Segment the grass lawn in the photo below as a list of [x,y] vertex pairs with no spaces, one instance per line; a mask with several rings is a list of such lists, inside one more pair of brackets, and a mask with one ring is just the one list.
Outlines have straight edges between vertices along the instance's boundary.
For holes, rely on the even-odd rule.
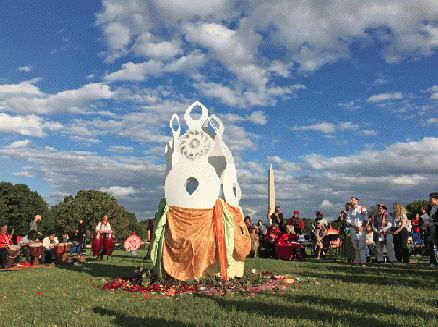
[[139,257],[132,257],[122,250],[115,252],[108,261],[98,262],[91,258],[88,263],[81,266],[49,267],[12,272],[0,272],[0,326],[248,326],[438,326],[438,271],[430,269],[427,258],[421,258],[417,264],[386,266],[371,265],[366,268],[351,267],[342,259],[337,262],[327,262],[319,263],[311,259],[301,262],[289,262],[267,259],[246,259],[245,264],[246,269],[255,269],[260,272],[267,271],[304,278],[298,287],[289,287],[285,293],[269,295],[258,294],[250,299],[242,295],[228,296],[203,296],[186,294],[179,297],[146,298],[140,293],[102,291],[103,280],[111,280],[120,276],[133,276],[135,267],[142,261],[145,251],[139,250]]

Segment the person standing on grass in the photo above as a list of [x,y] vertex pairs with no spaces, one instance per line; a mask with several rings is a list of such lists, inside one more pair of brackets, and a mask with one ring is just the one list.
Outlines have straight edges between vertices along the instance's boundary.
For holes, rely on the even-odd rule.
[[301,234],[301,232],[304,228],[304,223],[299,217],[299,211],[294,211],[294,216],[287,220],[287,225],[293,227],[295,235],[296,234]]
[[34,221],[31,222],[29,231],[34,230],[36,231],[38,235],[42,235],[42,233],[40,232],[38,232],[38,224],[42,223],[41,222],[41,215],[35,215],[35,217]]
[[393,206],[394,213],[394,217],[392,231],[394,246],[395,255],[397,259],[397,261],[405,263],[409,263],[409,252],[407,242],[408,244],[409,233],[406,227],[407,216],[406,215],[406,210],[401,203],[394,203]]
[[280,212],[281,210],[280,206],[276,206],[275,208],[275,212],[272,212],[272,208],[270,208],[270,209],[267,216],[268,222],[270,218],[272,221],[272,225],[277,224],[277,225],[282,233],[286,233],[286,229],[284,225],[283,226],[284,222],[283,213]]
[[148,223],[147,232],[149,245],[147,254],[145,258],[146,259],[150,259],[151,249],[152,251],[153,239],[153,235],[156,219],[154,216],[154,218],[149,220]]
[[80,219],[78,224],[76,232],[78,236],[78,241],[81,249],[81,253],[86,254],[86,223],[82,220],[84,219]]
[[[433,239],[435,245],[438,244],[438,211],[438,192],[432,192],[434,193],[430,193],[430,199],[429,201],[432,208],[430,212],[430,218],[433,223],[432,227],[435,229],[433,235],[432,233],[432,229],[431,227],[432,241]],[[432,246],[432,252],[434,256],[435,254],[433,247]]]
[[257,224],[259,234],[259,238],[261,247],[265,247],[265,241],[267,230],[266,226],[264,226],[261,220],[258,220],[258,226]]
[[349,263],[356,263],[356,254],[351,239],[351,230],[349,226],[346,221],[347,217],[347,213],[352,207],[351,203],[345,203],[345,210],[340,213],[340,217],[338,218],[339,224],[339,232],[342,238],[341,253],[344,257],[346,257]]
[[393,235],[390,233],[393,219],[386,212],[387,208],[385,203],[380,203],[376,205],[378,209],[378,213],[374,216],[372,224],[373,229],[376,240],[377,257],[377,261],[380,265],[383,261],[383,249],[384,245],[386,245],[389,263],[395,264],[395,257],[393,245]]
[[[101,222],[96,226],[96,230],[95,228],[96,233],[112,233],[112,231],[110,223],[108,221],[108,215],[105,213],[101,215]],[[98,260],[102,260],[103,258],[103,244],[102,244],[100,252],[100,256],[99,256]]]
[[434,229],[434,225],[432,221],[427,213],[427,207],[423,206],[420,210],[422,214],[420,218],[421,218],[421,227],[423,231],[423,237],[425,245],[426,250],[429,254],[430,260],[430,266],[431,268],[435,268],[437,267],[437,263],[434,248],[435,239]]
[[251,228],[252,226],[250,216],[246,216],[244,219],[244,222],[246,226],[249,233],[251,233]]
[[351,201],[352,207],[347,213],[347,217],[346,221],[348,226],[351,228],[351,238],[358,262],[359,265],[365,267],[366,265],[366,228],[368,221],[367,212],[365,206],[358,206],[359,200],[357,197],[351,197]]

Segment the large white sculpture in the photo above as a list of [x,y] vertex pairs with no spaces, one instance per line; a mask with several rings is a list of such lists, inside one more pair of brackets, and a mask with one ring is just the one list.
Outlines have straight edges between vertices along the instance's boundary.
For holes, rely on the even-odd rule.
[[[201,209],[214,207],[216,199],[222,195],[225,201],[233,206],[238,207],[241,196],[241,192],[237,177],[232,154],[222,139],[224,128],[220,119],[214,115],[208,116],[208,109],[197,101],[188,107],[184,115],[188,130],[180,137],[181,128],[178,115],[174,114],[170,121],[173,138],[165,148],[167,164],[165,186],[165,197],[168,205],[186,208],[194,208]],[[198,120],[192,119],[190,113],[196,105],[202,108],[202,114]],[[209,125],[213,128],[214,134],[207,129]],[[176,131],[173,127],[175,121],[178,126]]]
[[[222,279],[242,277],[244,273],[244,261],[251,249],[251,239],[243,219],[243,214],[239,204],[241,194],[233,158],[222,138],[224,127],[220,119],[214,115],[208,116],[208,110],[197,100],[185,111],[184,118],[188,127],[187,131],[182,135],[179,117],[175,113],[170,120],[172,139],[165,147],[167,166],[165,177],[165,199],[162,199],[157,210],[153,244],[151,254],[155,274],[161,277],[163,270],[172,277],[181,280],[220,275]],[[197,105],[203,110],[200,119],[192,119],[191,112]]]

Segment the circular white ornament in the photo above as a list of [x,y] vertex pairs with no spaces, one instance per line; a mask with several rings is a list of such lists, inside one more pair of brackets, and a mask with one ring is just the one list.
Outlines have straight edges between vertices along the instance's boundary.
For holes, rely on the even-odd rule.
[[181,137],[180,144],[180,148],[181,154],[185,155],[189,159],[194,160],[205,155],[208,155],[213,149],[213,141],[208,134],[200,130],[189,130]]

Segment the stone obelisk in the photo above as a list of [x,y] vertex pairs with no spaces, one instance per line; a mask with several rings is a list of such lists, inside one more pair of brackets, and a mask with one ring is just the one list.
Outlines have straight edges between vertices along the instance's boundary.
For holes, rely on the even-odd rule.
[[[268,212],[273,213],[275,209],[275,193],[274,174],[273,169],[271,164],[269,169],[268,172]],[[273,219],[269,218],[269,224],[272,224],[272,220]]]

